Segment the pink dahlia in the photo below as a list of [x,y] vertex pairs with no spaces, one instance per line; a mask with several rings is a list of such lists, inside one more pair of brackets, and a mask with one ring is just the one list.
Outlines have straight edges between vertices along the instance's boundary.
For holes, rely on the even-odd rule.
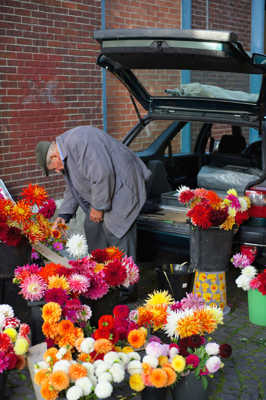
[[77,317],[79,321],[87,321],[91,318],[92,314],[92,310],[91,310],[90,306],[86,305],[81,305],[81,307],[77,314]]
[[84,275],[78,274],[79,273],[75,273],[71,275],[67,278],[71,290],[74,294],[78,294],[79,295],[86,292],[88,288],[90,285],[90,279]]
[[250,260],[248,256],[244,254],[239,253],[235,253],[237,254],[233,255],[232,260],[233,265],[237,268],[245,268],[245,267],[250,265]]
[[195,294],[191,293],[187,293],[186,296],[187,297],[182,298],[180,302],[183,310],[188,309],[195,308],[199,308],[203,306],[205,304],[204,301]]
[[122,284],[124,285],[122,286],[128,287],[131,285],[135,284],[139,279],[139,269],[137,265],[134,262],[133,258],[131,257],[124,256],[122,260],[122,265],[125,266],[127,275],[125,280]]
[[90,286],[84,295],[85,296],[89,298],[94,300],[99,299],[106,295],[109,289],[109,285],[105,282],[104,275],[103,271],[100,271],[100,272],[92,276],[91,279]]
[[20,284],[21,290],[19,293],[27,300],[32,301],[37,301],[41,299],[44,295],[47,289],[47,285],[43,279],[38,275],[34,274],[32,274],[32,275],[28,277]]
[[16,267],[14,273],[15,278],[19,280],[23,280],[27,277],[32,275],[33,274],[38,274],[40,271],[40,267],[36,264],[27,264],[25,265]]
[[236,209],[240,209],[241,207],[241,205],[239,201],[238,197],[232,194],[228,194],[225,198],[231,201],[231,207],[235,208]]

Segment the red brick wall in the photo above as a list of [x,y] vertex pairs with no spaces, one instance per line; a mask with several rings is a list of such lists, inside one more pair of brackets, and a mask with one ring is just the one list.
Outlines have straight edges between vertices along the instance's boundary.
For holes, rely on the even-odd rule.
[[21,0],[2,0],[0,6],[0,71],[1,75],[0,94],[1,107],[0,138],[0,176],[6,184],[11,194],[16,197],[23,186],[31,182],[44,185],[53,196],[58,197],[62,194],[63,182],[61,178],[44,178],[35,161],[35,145],[40,140],[49,140],[73,126],[88,124],[102,127],[101,92],[101,72],[95,63],[98,52],[98,47],[93,38],[93,31],[101,27],[101,2],[97,0],[60,1],[54,0],[29,0],[25,2]]
[[[110,29],[119,28],[173,28],[180,29],[181,25],[181,0],[158,0],[154,1],[130,0],[126,1],[122,0],[106,0],[106,28]],[[132,104],[129,99],[128,92],[116,79],[112,77],[111,73],[107,73],[107,122],[108,132],[117,138],[122,138],[138,121],[135,111]],[[147,77],[149,81],[148,85],[152,93],[154,84],[159,86],[161,81],[166,78],[157,74],[156,79]],[[139,105],[137,105],[142,115],[143,111]],[[175,87],[177,82],[175,78]],[[176,72],[174,74],[176,79]]]

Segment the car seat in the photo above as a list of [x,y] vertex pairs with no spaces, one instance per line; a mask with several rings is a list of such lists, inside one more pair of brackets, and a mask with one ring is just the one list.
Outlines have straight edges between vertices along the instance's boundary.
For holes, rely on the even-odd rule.
[[150,199],[158,198],[159,199],[161,194],[163,193],[170,192],[172,189],[167,177],[167,173],[164,164],[161,160],[151,160],[147,163],[147,167],[150,169],[151,173],[152,173],[147,185],[147,198]]

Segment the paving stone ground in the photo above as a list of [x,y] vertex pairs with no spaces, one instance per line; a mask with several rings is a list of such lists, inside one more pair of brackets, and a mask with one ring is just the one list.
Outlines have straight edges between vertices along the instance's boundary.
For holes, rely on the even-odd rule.
[[[226,360],[224,368],[216,374],[214,378],[210,381],[210,391],[209,400],[266,400],[266,328],[254,325],[249,322],[248,315],[247,294],[236,287],[234,280],[238,273],[231,267],[227,273],[227,290],[228,304],[231,308],[230,313],[224,317],[224,325],[220,326],[212,336],[218,343],[228,343],[232,345],[233,351],[232,357]],[[28,371],[25,369],[19,374],[15,371],[9,372],[8,382],[4,399],[15,400],[35,400]],[[154,289],[159,287],[154,269],[150,267],[141,269],[141,278],[139,284],[139,304]],[[128,389],[127,385],[123,384],[113,393],[112,400],[140,400],[141,396],[138,394],[134,394]],[[129,305],[134,307],[137,303]],[[0,400],[4,397],[0,395]]]

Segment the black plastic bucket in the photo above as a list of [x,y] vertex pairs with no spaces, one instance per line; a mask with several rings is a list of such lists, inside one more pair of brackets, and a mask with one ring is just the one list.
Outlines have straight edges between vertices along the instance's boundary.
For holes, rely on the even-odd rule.
[[190,264],[193,269],[197,269],[199,271],[225,271],[227,270],[232,250],[233,230],[226,231],[217,227],[212,227],[208,229],[200,229],[195,227],[191,227],[190,236]]
[[188,293],[192,292],[194,275],[194,272],[173,271],[175,272],[166,271],[162,268],[158,267],[156,270],[158,279],[159,288],[168,291],[174,298],[177,301],[181,300]]

